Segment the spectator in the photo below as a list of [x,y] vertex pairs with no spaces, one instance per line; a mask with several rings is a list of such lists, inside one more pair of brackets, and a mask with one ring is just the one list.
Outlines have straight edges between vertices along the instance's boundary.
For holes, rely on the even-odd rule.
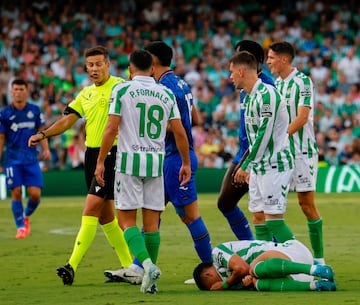
[[202,165],[206,168],[217,168],[219,169],[224,167],[224,159],[220,157],[216,151],[211,151],[210,154],[206,155],[204,159],[204,164]]
[[353,152],[353,150],[352,143],[345,143],[343,146],[343,147],[339,154],[339,165],[345,165],[349,163],[352,158]]
[[83,169],[84,167],[84,163],[86,146],[84,144],[84,139],[82,136],[81,138],[79,134],[74,134],[72,138],[72,142],[68,148],[67,147],[67,151],[69,162],[72,170],[73,169]]
[[336,166],[340,164],[338,155],[337,148],[335,145],[330,145],[325,156],[325,160],[328,164],[328,165],[332,166]]
[[358,83],[360,80],[360,60],[358,56],[357,54],[356,56],[356,49],[354,46],[350,46],[346,53],[346,56],[340,59],[338,67],[339,71],[343,73],[346,77],[346,81],[349,85]]
[[349,165],[360,165],[360,138],[357,138],[353,140],[352,145],[352,153],[351,158],[348,162]]
[[335,116],[330,108],[325,108],[325,112],[323,116],[322,115],[317,124],[318,130],[320,132],[327,132],[331,126],[332,127],[335,123]]
[[[49,99],[53,105],[61,94],[60,89],[69,84],[47,67],[51,65],[57,71],[56,62],[59,57],[65,58],[65,72],[72,72],[77,91],[90,83],[80,71],[83,64],[83,54],[85,49],[96,44],[108,45],[110,54],[114,54],[112,72],[127,78],[128,52],[137,48],[143,48],[147,43],[160,35],[162,39],[172,46],[176,55],[176,72],[186,77],[195,92],[197,82],[203,83],[203,97],[207,95],[208,86],[213,86],[215,95],[222,96],[231,93],[228,87],[224,86],[228,68],[222,64],[232,55],[232,47],[238,40],[246,38],[257,41],[266,49],[273,40],[279,35],[299,49],[295,62],[298,69],[313,77],[315,83],[322,82],[317,89],[315,108],[320,100],[336,114],[340,106],[344,104],[346,95],[350,93],[353,103],[359,108],[360,102],[355,89],[359,84],[359,55],[356,51],[359,40],[357,33],[358,10],[354,1],[344,6],[339,5],[327,6],[320,2],[310,6],[306,1],[296,1],[292,6],[272,7],[268,4],[256,7],[251,11],[247,11],[244,5],[231,3],[226,6],[211,2],[201,1],[195,5],[195,1],[189,1],[177,8],[173,2],[165,3],[158,1],[154,2],[145,7],[142,15],[137,16],[137,1],[128,1],[118,4],[119,14],[115,18],[109,6],[103,6],[95,12],[88,4],[78,4],[67,0],[59,2],[38,1],[27,10],[8,1],[0,4],[1,19],[0,48],[0,58],[6,58],[4,65],[0,64],[0,88],[6,89],[7,80],[16,73],[21,77],[27,78],[30,89],[39,91],[42,99]],[[0,89],[0,106],[6,104],[9,99]],[[53,93],[44,95],[50,82],[56,88]],[[322,81],[324,68],[329,70],[328,80]],[[208,112],[208,120],[205,124],[205,130],[213,123]],[[127,52],[124,48],[125,41],[132,41]],[[344,67],[354,60],[355,64],[350,64],[351,70]],[[316,61],[323,62],[318,69]],[[311,31],[306,27],[307,23],[311,25]],[[349,74],[353,80],[348,82]],[[318,123],[319,117],[313,120]]]
[[351,126],[352,119],[358,112],[358,107],[353,101],[348,94],[345,98],[345,103],[340,106],[338,111],[339,115],[342,119],[344,121],[344,125],[347,126]]
[[315,59],[315,63],[313,67],[311,68],[310,69],[310,76],[313,82],[314,82],[314,86],[316,87],[324,83],[327,83],[330,76],[330,69],[323,65],[323,60],[320,56]]

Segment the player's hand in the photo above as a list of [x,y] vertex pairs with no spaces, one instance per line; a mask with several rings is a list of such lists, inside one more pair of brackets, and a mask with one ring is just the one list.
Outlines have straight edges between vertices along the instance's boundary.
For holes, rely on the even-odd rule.
[[105,185],[104,175],[105,169],[104,163],[97,163],[97,165],[94,174],[96,180],[98,184],[102,187],[106,186]]
[[219,282],[215,282],[210,288],[210,290],[214,291],[219,290],[224,290],[224,288],[222,286],[222,281],[217,281]]
[[242,282],[245,287],[252,285],[253,280],[251,275],[249,275],[245,276],[242,280]]
[[244,171],[240,168],[234,173],[233,181],[234,179],[234,183],[238,183],[241,184],[245,183],[249,183],[249,173],[248,173]]
[[246,287],[253,287],[256,283],[256,278],[250,275],[245,276],[242,280],[242,284]]
[[44,138],[43,134],[39,134],[41,133],[33,135],[29,138],[28,142],[28,146],[31,147],[35,147],[40,141],[44,139]]
[[243,185],[243,183],[241,183],[235,182],[235,175],[238,170],[240,167],[240,163],[238,163],[234,169],[231,175],[232,178],[231,183],[235,188],[241,188]]
[[190,165],[182,165],[179,172],[179,176],[180,186],[183,186],[189,182],[191,177],[191,169]]

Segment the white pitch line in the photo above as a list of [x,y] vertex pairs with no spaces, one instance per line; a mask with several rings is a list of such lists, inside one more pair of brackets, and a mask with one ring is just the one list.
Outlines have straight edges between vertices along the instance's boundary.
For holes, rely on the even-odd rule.
[[[78,233],[79,227],[64,227],[66,228],[61,228],[50,230],[51,235],[52,234],[63,235],[74,235]],[[104,235],[104,234],[100,229],[98,232],[97,230],[97,235]]]

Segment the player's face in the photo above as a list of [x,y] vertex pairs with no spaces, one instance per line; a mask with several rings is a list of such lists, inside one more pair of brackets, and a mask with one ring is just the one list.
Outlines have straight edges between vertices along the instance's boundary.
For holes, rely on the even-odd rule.
[[11,89],[11,93],[13,101],[14,104],[16,105],[25,104],[27,100],[28,95],[28,91],[26,86],[24,85],[20,85],[14,84]]
[[266,62],[272,74],[279,75],[280,72],[282,67],[283,58],[284,57],[276,53],[272,50],[271,49],[268,51],[267,60]]
[[94,56],[90,56],[86,58],[86,69],[88,74],[90,78],[95,84],[97,86],[99,86],[105,83],[109,77],[109,72],[110,64],[108,60],[102,55],[96,55]]
[[213,266],[209,268],[202,274],[203,285],[204,284],[209,291],[213,285],[214,284],[222,280],[218,273],[217,272],[215,267]]
[[230,78],[234,84],[234,86],[238,89],[242,89],[243,87],[242,79],[241,74],[241,70],[240,65],[234,65],[231,61],[229,69],[230,71]]

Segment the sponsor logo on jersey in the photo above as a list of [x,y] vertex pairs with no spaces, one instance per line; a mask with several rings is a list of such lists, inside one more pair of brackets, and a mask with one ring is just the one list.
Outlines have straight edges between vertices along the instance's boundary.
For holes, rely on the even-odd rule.
[[22,122],[18,123],[12,123],[10,127],[10,128],[13,132],[17,132],[20,129],[31,129],[35,128],[35,122]]
[[143,146],[136,144],[134,144],[130,147],[132,147],[133,151],[138,152],[152,152],[157,153],[162,151],[163,149],[160,147],[155,147],[150,145],[148,146]]
[[253,117],[247,116],[245,116],[245,123],[248,124],[253,125],[257,125],[257,119]]
[[270,105],[264,104],[266,105],[262,105],[260,112],[262,117],[272,117],[272,113]]

